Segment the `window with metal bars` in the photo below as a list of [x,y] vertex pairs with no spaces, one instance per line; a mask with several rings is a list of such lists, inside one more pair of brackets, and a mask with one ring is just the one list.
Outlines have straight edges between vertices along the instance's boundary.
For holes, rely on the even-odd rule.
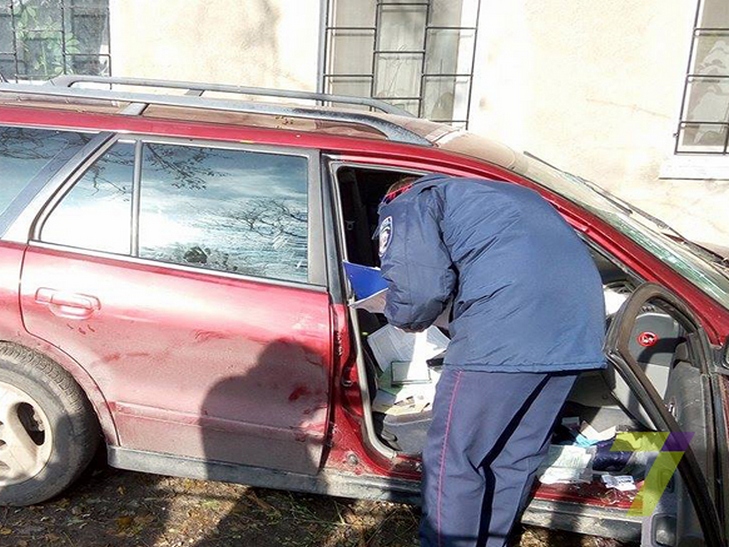
[[325,64],[322,76],[323,90],[337,94],[374,97],[398,106],[420,117],[466,127],[470,105],[480,0],[328,0],[325,33]]
[[47,79],[63,74],[111,75],[111,58],[109,52],[109,0],[0,0],[0,72],[6,79],[18,81]]
[[675,153],[710,154],[729,155],[729,2],[725,0],[699,0],[697,9],[689,63],[685,85],[680,120],[675,149]]

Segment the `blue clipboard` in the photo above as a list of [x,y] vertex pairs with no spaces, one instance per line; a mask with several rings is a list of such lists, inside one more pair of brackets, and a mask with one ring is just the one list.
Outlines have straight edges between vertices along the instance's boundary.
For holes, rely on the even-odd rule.
[[388,287],[386,280],[382,276],[380,268],[370,267],[343,261],[344,268],[353,290],[356,300],[362,300],[370,297],[387,289]]

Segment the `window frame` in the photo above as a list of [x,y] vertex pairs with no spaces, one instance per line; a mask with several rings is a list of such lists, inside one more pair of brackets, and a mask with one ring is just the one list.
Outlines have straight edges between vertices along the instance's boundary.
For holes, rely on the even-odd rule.
[[[462,13],[459,25],[445,25],[433,21],[433,7],[430,0],[423,0],[407,2],[385,2],[370,0],[373,4],[374,21],[360,21],[355,24],[336,24],[337,0],[325,0],[322,4],[318,77],[318,90],[338,94],[349,94],[336,91],[333,87],[338,83],[359,82],[369,87],[369,96],[395,105],[407,110],[406,104],[416,105],[418,117],[425,117],[429,99],[428,86],[439,80],[452,79],[454,88],[464,85],[466,91],[455,96],[450,115],[433,121],[455,125],[467,129],[470,119],[481,8],[481,0],[462,0],[460,4],[470,1],[474,20],[466,23]],[[382,20],[387,9],[396,7],[422,10],[425,17],[421,42],[410,49],[398,49],[384,48],[381,43],[387,26]],[[386,63],[389,55],[390,60],[401,61],[408,57],[413,59],[413,65],[418,67],[415,76],[418,92],[405,95],[396,93],[392,95],[381,92],[379,71]],[[467,55],[459,51],[457,63],[465,69],[447,70],[434,70],[429,64],[431,48],[438,32],[459,32],[459,40],[471,38],[470,51]],[[366,36],[372,39],[372,49],[368,52],[371,57],[369,70],[352,72],[337,70],[336,38],[359,37]]]
[[[111,21],[110,0],[100,0],[97,5],[76,5],[70,0],[59,0],[57,12],[52,19],[54,24],[58,25],[59,29],[41,28],[33,28],[27,31],[33,33],[56,33],[60,35],[60,55],[62,66],[59,73],[47,75],[46,78],[28,73],[27,67],[21,71],[20,66],[26,64],[20,49],[20,36],[22,32],[18,24],[21,17],[18,7],[14,1],[10,0],[0,17],[10,20],[12,51],[0,51],[0,57],[7,58],[14,68],[12,74],[2,74],[8,81],[42,81],[47,78],[64,74],[78,73],[73,66],[74,59],[81,58],[91,58],[104,59],[106,63],[106,75],[110,76],[112,72],[111,39]],[[87,17],[93,13],[101,13],[105,14],[106,53],[83,53],[73,50],[75,20]],[[49,37],[37,38],[43,47],[48,43]],[[86,73],[83,69],[80,73]]]
[[697,0],[694,19],[691,23],[691,30],[689,51],[687,64],[682,79],[682,91],[677,115],[676,130],[671,141],[671,151],[667,158],[660,167],[659,179],[678,179],[697,180],[712,179],[725,180],[729,179],[729,119],[724,122],[704,122],[708,124],[723,125],[727,133],[723,151],[682,151],[681,139],[683,127],[703,123],[686,119],[688,115],[688,106],[690,99],[690,86],[696,77],[715,78],[720,78],[729,82],[729,75],[723,77],[714,75],[700,75],[695,73],[697,40],[701,37],[716,31],[729,34],[729,25],[725,27],[707,27],[702,24],[702,15],[706,0]]
[[[30,228],[29,243],[36,246],[128,262],[216,276],[236,278],[287,286],[314,286],[323,287],[327,285],[324,238],[324,224],[322,204],[322,189],[320,171],[320,152],[313,149],[264,145],[253,145],[211,140],[164,137],[139,134],[117,134],[89,155],[77,168],[58,185],[50,199],[46,199]],[[43,241],[40,236],[46,221],[58,205],[97,160],[101,158],[116,144],[121,142],[135,145],[135,165],[132,196],[133,204],[139,204],[141,172],[137,167],[137,156],[143,144],[156,144],[210,148],[304,157],[308,161],[307,202],[307,282],[248,275],[156,260],[132,255],[134,248],[130,245],[130,254],[117,254]],[[132,241],[138,233],[139,215],[130,214]]]
[[[691,99],[690,87],[693,83],[703,80],[721,80],[729,83],[729,74],[701,74],[696,72],[697,66],[697,51],[700,38],[713,35],[725,35],[729,41],[729,22],[724,26],[704,26],[703,18],[707,0],[698,0],[692,31],[692,35],[686,74],[684,83],[679,121],[675,138],[674,155],[684,155],[688,154],[695,155],[724,157],[729,156],[729,119],[724,121],[700,120],[689,120],[688,106]],[[714,125],[723,127],[725,133],[723,150],[719,151],[708,150],[696,151],[681,151],[682,146],[681,141],[682,130],[688,125]]]

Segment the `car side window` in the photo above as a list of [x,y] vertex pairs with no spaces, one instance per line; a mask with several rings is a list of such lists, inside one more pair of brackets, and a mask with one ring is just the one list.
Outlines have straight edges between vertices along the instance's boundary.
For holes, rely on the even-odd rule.
[[139,229],[139,257],[253,276],[307,282],[307,210],[308,160],[304,157],[219,148],[201,147],[151,143],[144,146],[142,166]]
[[134,167],[134,145],[127,143],[116,143],[105,155],[95,162],[77,182],[56,207],[43,226],[41,237],[42,241],[70,246],[83,249],[129,255],[131,248],[132,190]]
[[0,126],[0,216],[5,212],[16,197],[37,178],[42,177],[42,184],[49,180],[66,161],[90,140],[93,135],[64,131],[17,127]]
[[[301,156],[276,154],[235,149],[148,143],[136,148],[134,143],[117,143],[88,169],[48,216],[40,235],[42,241],[90,250],[135,256],[153,260],[251,276],[302,282],[308,282],[308,158]],[[135,186],[135,155],[141,150],[139,184]],[[132,231],[134,212],[138,206],[138,230]]]

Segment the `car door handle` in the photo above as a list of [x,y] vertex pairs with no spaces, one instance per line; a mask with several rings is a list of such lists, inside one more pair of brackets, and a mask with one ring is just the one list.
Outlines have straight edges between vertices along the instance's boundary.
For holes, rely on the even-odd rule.
[[40,304],[47,305],[52,313],[60,317],[75,319],[85,319],[89,317],[101,307],[99,299],[93,296],[75,293],[61,291],[49,288],[39,288],[36,292],[35,301]]

